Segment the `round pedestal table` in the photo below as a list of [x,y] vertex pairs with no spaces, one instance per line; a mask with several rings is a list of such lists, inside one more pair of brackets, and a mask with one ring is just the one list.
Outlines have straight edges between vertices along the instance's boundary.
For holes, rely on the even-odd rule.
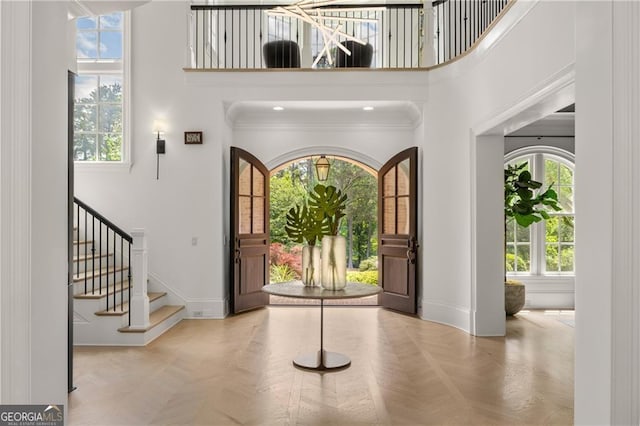
[[273,295],[296,298],[320,300],[320,349],[315,352],[298,356],[293,360],[293,364],[298,367],[311,370],[330,370],[344,368],[348,367],[351,362],[350,358],[343,354],[324,350],[323,336],[324,328],[323,324],[324,310],[324,300],[331,299],[340,299],[357,298],[375,295],[381,292],[381,288],[373,285],[358,283],[348,283],[344,289],[338,290],[328,290],[321,287],[313,287],[305,286],[299,281],[292,281],[290,282],[269,284],[263,287],[262,291]]

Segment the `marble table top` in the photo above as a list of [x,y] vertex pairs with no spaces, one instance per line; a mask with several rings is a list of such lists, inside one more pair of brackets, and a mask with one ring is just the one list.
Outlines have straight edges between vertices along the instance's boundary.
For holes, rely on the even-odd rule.
[[291,281],[289,282],[277,283],[265,285],[261,290],[267,293],[280,296],[310,299],[336,299],[359,298],[374,295],[382,291],[381,287],[374,285],[351,282],[347,284],[345,288],[341,290],[328,290],[319,286],[311,287],[303,285],[301,281]]

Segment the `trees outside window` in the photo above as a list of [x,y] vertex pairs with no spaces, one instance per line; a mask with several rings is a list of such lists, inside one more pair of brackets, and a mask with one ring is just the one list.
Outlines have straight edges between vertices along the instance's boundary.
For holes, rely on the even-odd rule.
[[76,78],[74,120],[74,160],[78,162],[121,162],[125,160],[124,139],[126,122],[124,112],[126,83],[125,78],[125,13],[118,12],[94,17],[81,17],[76,20],[76,51],[78,76]]
[[[331,162],[331,167],[328,180],[322,184],[335,186],[349,195],[344,217],[340,223],[339,234],[347,238],[347,265],[349,269],[372,270],[371,275],[375,274],[375,282],[377,282],[377,219],[377,181],[376,177],[354,163],[335,158]],[[303,203],[310,191],[318,182],[315,174],[314,159],[306,158],[290,163],[271,175],[270,208],[270,235],[272,246],[272,253],[289,252],[296,246],[284,232],[287,212],[297,204]],[[295,271],[296,265],[292,262],[288,262],[290,269]],[[290,257],[277,255],[278,259],[290,259]]]
[[527,169],[533,174],[533,179],[542,182],[544,188],[553,183],[562,210],[557,212],[549,212],[550,219],[533,225],[525,230],[512,220],[508,220],[506,238],[507,245],[506,260],[506,270],[509,275],[574,275],[575,221],[575,214],[573,198],[574,190],[574,165],[572,156],[564,151],[541,149],[537,152],[530,152],[520,155],[516,154],[508,157],[506,164],[513,164],[527,162]]

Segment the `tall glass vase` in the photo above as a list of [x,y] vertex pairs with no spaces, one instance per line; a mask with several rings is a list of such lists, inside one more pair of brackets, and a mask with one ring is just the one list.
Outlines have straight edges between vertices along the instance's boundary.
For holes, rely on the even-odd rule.
[[305,286],[320,286],[321,266],[321,251],[320,247],[312,246],[304,246],[302,250],[302,281]]
[[346,239],[341,236],[324,236],[322,240],[322,274],[321,279],[322,287],[329,290],[338,290],[343,289],[346,285]]

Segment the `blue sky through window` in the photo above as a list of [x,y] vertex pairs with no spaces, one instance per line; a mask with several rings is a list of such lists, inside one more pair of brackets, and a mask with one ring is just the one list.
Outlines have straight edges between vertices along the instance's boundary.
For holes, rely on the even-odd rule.
[[107,15],[102,15],[98,18],[94,17],[88,17],[78,18],[76,24],[77,32],[76,43],[77,57],[80,59],[122,59],[123,49],[123,39],[122,35],[123,21],[123,14],[119,12]]

